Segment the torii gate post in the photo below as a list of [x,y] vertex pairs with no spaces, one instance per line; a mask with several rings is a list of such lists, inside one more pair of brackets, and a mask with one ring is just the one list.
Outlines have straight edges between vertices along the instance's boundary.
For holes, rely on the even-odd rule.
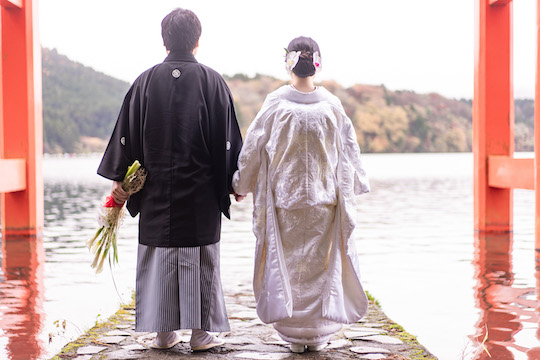
[[1,52],[0,67],[0,192],[2,237],[5,239],[11,236],[36,236],[42,233],[44,221],[43,209],[42,148],[43,141],[42,120],[41,63],[41,48],[39,40],[39,29],[37,23],[37,0],[0,0],[1,13],[0,22],[0,46]]
[[474,175],[474,224],[476,230],[490,232],[508,232],[512,230],[513,221],[512,212],[512,190],[507,187],[496,187],[490,186],[490,162],[493,155],[502,156],[506,159],[512,158],[514,152],[513,129],[514,117],[513,108],[512,71],[512,5],[510,1],[476,0],[475,15],[476,19],[475,34],[475,56],[473,116],[473,145],[475,174]]
[[[534,174],[536,187],[535,196],[535,206],[536,204],[535,213],[535,244],[537,264],[537,271],[540,271],[540,1],[537,1],[537,42],[536,75],[535,98],[534,125],[535,149]],[[536,288],[540,288],[540,276],[536,275],[538,283]],[[538,295],[540,298],[540,291]]]
[[540,0],[537,0],[537,58],[535,98],[534,133],[535,154],[534,159],[514,159],[514,106],[512,65],[513,61],[512,46],[513,17],[512,0],[475,0],[475,53],[474,76],[473,126],[474,178],[474,225],[477,232],[476,243],[481,248],[497,248],[496,251],[512,252],[513,208],[513,198],[512,189],[517,188],[535,190],[535,250],[537,299],[540,300],[540,235]]
[[[511,233],[513,229],[513,202],[512,189],[517,188],[534,190],[540,188],[540,101],[540,56],[537,60],[535,111],[535,159],[514,159],[514,108],[512,67],[513,59],[512,33],[513,29],[512,8],[512,0],[475,0],[475,53],[474,77],[473,127],[474,177],[474,222],[475,230],[485,233]],[[537,254],[540,248],[540,191],[536,191],[536,222],[535,246]],[[536,22],[540,23],[540,11]]]
[[24,354],[30,358],[37,358],[43,355],[43,344],[40,338],[40,331],[42,324],[44,250],[41,235],[44,222],[42,164],[42,143],[41,48],[39,41],[37,21],[37,0],[0,0],[0,201],[1,213],[0,224],[2,231],[1,247],[2,257],[1,266],[6,282],[25,283],[24,287],[15,285],[8,290],[11,297],[8,307],[9,315],[0,308],[0,328],[7,330],[5,348],[8,354]]

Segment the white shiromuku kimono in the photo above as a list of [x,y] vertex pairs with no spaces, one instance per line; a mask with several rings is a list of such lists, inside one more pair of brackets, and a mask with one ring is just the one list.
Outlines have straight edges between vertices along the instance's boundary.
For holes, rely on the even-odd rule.
[[361,162],[359,149],[351,120],[347,117],[339,99],[320,86],[310,93],[301,93],[287,84],[268,95],[261,109],[249,128],[238,161],[238,169],[233,178],[233,186],[237,194],[254,193],[253,230],[257,240],[255,253],[254,286],[258,314],[263,322],[272,324],[284,340],[305,345],[314,345],[326,342],[343,324],[357,322],[367,311],[367,299],[360,281],[359,265],[354,243],[353,230],[355,226],[355,196],[369,191],[369,183]]

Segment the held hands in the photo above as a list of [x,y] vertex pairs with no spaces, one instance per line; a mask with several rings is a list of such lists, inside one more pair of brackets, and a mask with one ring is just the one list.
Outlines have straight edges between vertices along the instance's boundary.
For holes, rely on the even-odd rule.
[[242,195],[235,193],[234,194],[235,200],[238,202],[240,202],[244,200],[246,196],[247,195]]
[[118,204],[122,204],[126,202],[129,198],[129,194],[123,190],[122,186],[122,182],[114,181],[113,182],[111,193],[111,195],[116,203]]
[[240,202],[244,200],[246,196],[247,195],[241,195],[235,192],[235,191],[232,186],[230,189],[230,194],[234,195],[236,202]]

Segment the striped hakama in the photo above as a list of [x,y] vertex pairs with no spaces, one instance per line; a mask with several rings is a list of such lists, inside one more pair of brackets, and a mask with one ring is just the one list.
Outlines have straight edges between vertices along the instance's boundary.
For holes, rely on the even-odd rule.
[[139,244],[138,249],[136,285],[136,332],[163,332],[181,329],[198,329],[214,332],[230,331],[224,300],[220,276],[220,248],[219,243],[197,247],[152,247]]

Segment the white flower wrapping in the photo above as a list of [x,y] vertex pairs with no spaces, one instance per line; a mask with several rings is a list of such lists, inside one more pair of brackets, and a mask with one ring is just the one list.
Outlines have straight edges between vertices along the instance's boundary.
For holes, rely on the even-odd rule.
[[99,228],[107,226],[108,224],[107,215],[108,217],[107,208],[103,207],[100,207],[98,210],[97,218],[98,226]]
[[299,60],[301,53],[301,51],[288,51],[286,55],[286,59],[285,66],[288,73],[291,74],[293,68],[295,67]]

